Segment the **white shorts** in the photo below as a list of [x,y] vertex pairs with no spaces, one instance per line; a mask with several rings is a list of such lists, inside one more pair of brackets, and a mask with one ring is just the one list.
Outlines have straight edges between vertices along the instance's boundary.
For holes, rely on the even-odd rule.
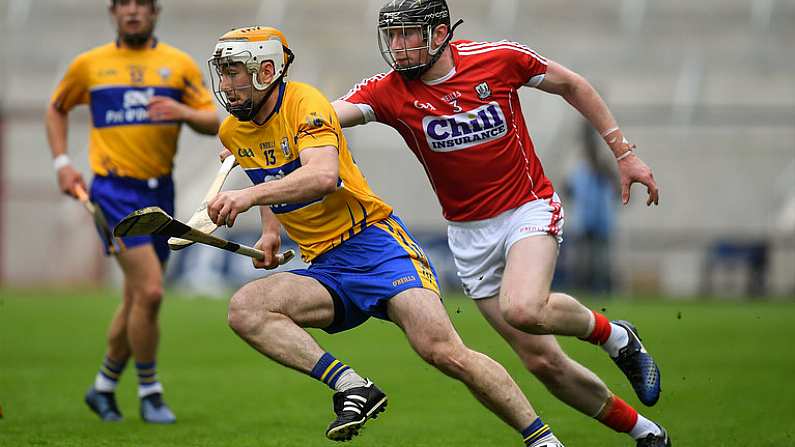
[[550,199],[538,199],[489,219],[465,222],[448,222],[448,241],[464,291],[472,299],[481,299],[498,295],[508,253],[514,243],[527,237],[543,235],[552,235],[561,244],[564,219],[564,213],[558,195],[554,194]]

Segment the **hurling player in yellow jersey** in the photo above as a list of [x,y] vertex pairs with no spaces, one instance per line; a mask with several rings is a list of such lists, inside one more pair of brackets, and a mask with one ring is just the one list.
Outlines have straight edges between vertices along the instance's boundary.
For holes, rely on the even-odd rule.
[[[267,255],[256,267],[275,267],[274,255],[280,247],[280,227],[299,245],[304,260],[311,266],[277,274],[248,283],[234,294],[229,305],[229,324],[236,333],[259,352],[277,362],[315,378],[336,391],[333,397],[335,416],[325,433],[331,440],[346,440],[356,435],[364,423],[385,409],[387,396],[371,382],[319,346],[304,328],[320,328],[331,334],[356,327],[371,317],[392,321],[404,331],[411,345],[421,357],[444,373],[463,382],[483,404],[519,432],[537,418],[533,408],[503,367],[488,357],[466,347],[454,329],[441,302],[435,272],[427,257],[389,205],[375,195],[352,159],[335,113],[327,99],[312,86],[283,79],[293,58],[283,34],[274,28],[257,27],[232,30],[220,38],[210,62],[215,94],[231,114],[221,125],[220,140],[246,171],[255,186],[240,190],[219,193],[208,205],[209,216],[217,223],[232,226],[239,214],[257,205],[262,218],[262,235],[257,244]],[[550,437],[550,446],[560,445]]]
[[[72,108],[81,104],[89,105],[91,116],[89,152],[90,166],[94,174],[89,196],[104,213],[111,228],[130,212],[139,208],[156,205],[173,214],[174,190],[171,174],[178,136],[183,123],[202,134],[213,135],[217,133],[218,119],[211,95],[203,83],[201,72],[188,55],[155,39],[153,32],[159,11],[157,0],[111,0],[108,10],[117,27],[117,38],[114,42],[95,48],[76,57],[56,89],[46,115],[46,127],[60,189],[66,194],[77,196],[76,188],[86,188],[81,174],[71,166],[67,154],[67,115]],[[172,423],[176,419],[162,398],[163,389],[156,376],[156,359],[159,335],[158,313],[163,293],[163,270],[169,251],[164,237],[137,237],[124,239],[127,249],[116,256],[125,277],[123,299],[110,325],[106,356],[84,401],[106,422],[122,419],[115,398],[116,385],[129,357],[134,359],[138,375],[141,418],[150,423]]]

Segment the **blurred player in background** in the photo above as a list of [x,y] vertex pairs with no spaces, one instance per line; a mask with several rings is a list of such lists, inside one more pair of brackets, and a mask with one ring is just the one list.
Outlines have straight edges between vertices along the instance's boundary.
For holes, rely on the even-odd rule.
[[517,90],[524,85],[562,96],[600,132],[617,159],[621,178],[623,203],[628,203],[630,185],[636,181],[648,187],[647,205],[658,203],[658,190],[649,168],[634,152],[602,99],[585,78],[519,44],[505,41],[493,42],[451,41],[456,25],[452,27],[448,7],[444,0],[391,0],[379,11],[379,49],[393,71],[363,80],[333,105],[344,127],[378,121],[396,129],[423,165],[448,220],[448,239],[465,292],[474,299],[485,318],[510,344],[530,370],[560,399],[617,431],[630,433],[639,446],[670,446],[667,432],[616,396],[590,371],[568,358],[550,334],[576,336],[603,347],[628,378],[641,401],[648,406],[656,403],[661,389],[658,367],[642,345],[634,327],[626,321],[609,321],[604,315],[590,310],[568,295],[550,291],[564,220],[562,206],[537,157],[521,111]]
[[577,217],[573,222],[573,243],[560,248],[576,254],[571,262],[573,277],[571,282],[576,290],[588,291],[592,294],[608,294],[613,290],[612,259],[611,251],[618,205],[615,199],[620,189],[618,173],[614,163],[606,157],[601,156],[601,139],[589,122],[584,122],[582,127],[583,154],[566,178],[563,189],[566,199],[570,201]]
[[355,436],[366,421],[385,409],[387,397],[379,388],[321,347],[304,328],[311,327],[334,333],[351,329],[374,317],[395,322],[405,333],[409,342],[422,358],[446,374],[464,383],[478,400],[521,434],[526,445],[554,447],[562,446],[549,427],[542,422],[505,369],[490,358],[467,348],[455,331],[440,300],[436,274],[427,257],[389,205],[376,196],[353,161],[332,106],[324,96],[310,85],[283,80],[293,56],[282,33],[270,27],[236,28],[220,38],[211,62],[215,94],[232,115],[223,122],[219,134],[222,143],[235,157],[255,185],[242,190],[222,192],[208,203],[208,213],[215,223],[232,226],[239,214],[258,205],[263,227],[257,246],[266,253],[265,260],[254,265],[263,269],[277,266],[272,256],[280,249],[280,225],[299,246],[308,267],[255,280],[238,290],[230,301],[228,319],[233,330],[256,350],[275,361],[317,379],[336,391],[332,399],[336,418],[326,429],[327,438],[341,442]]
[[[217,133],[218,119],[212,97],[203,82],[200,70],[186,53],[156,40],[153,33],[160,8],[156,0],[112,0],[109,5],[110,14],[117,28],[117,40],[79,55],[73,61],[52,96],[45,120],[59,186],[63,193],[74,196],[76,187],[86,188],[82,176],[71,164],[67,154],[68,113],[75,106],[88,103],[92,119],[89,148],[90,166],[94,174],[89,196],[103,211],[112,227],[131,211],[148,206],[159,206],[172,215],[174,210],[174,188],[171,175],[179,132],[183,122],[201,134],[213,135]],[[155,375],[159,335],[158,314],[163,294],[163,271],[169,252],[165,237],[125,237],[126,250],[116,256],[124,275],[123,300],[110,324],[107,352],[85,401],[104,421],[116,421],[122,418],[115,400],[115,388],[129,358],[134,358],[138,375],[141,418],[150,423],[173,423],[176,417],[162,399],[163,388]]]

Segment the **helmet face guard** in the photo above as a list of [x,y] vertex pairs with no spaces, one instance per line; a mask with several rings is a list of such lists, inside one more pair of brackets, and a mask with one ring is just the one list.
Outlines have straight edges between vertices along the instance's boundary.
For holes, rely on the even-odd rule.
[[[242,121],[250,121],[255,117],[264,103],[284,78],[290,65],[294,59],[294,55],[289,49],[278,30],[256,27],[231,31],[219,40],[212,57],[208,60],[208,64],[213,92],[221,105],[231,114]],[[238,91],[247,90],[249,96],[244,102],[232,105],[226,92],[221,89],[222,78],[226,76],[225,72],[234,64],[242,64],[243,74],[251,79],[245,86],[233,85],[232,89]],[[273,62],[274,68],[274,75],[271,81],[263,84],[257,79],[261,64],[267,61]],[[266,34],[267,40],[252,40],[246,36],[246,32],[256,34]],[[253,97],[258,90],[266,92],[261,99],[255,102]],[[232,33],[232,37],[225,37]],[[279,33],[273,35],[273,31]]]
[[[452,38],[454,29],[463,22],[460,20],[451,28],[449,10],[445,0],[392,0],[383,6],[379,12],[378,29],[378,41],[380,53],[388,65],[407,79],[417,79],[431,67],[437,61]],[[448,35],[442,44],[434,49],[432,42],[434,29],[443,24],[448,27]],[[422,43],[409,47],[404,43],[418,35]],[[395,39],[404,44],[393,49],[392,44]],[[413,55],[415,62],[406,64],[411,61]]]
[[[382,57],[390,67],[410,80],[418,78],[433,65],[431,60],[442,51],[442,47],[431,49],[432,28],[419,24],[403,23],[398,26],[389,26],[379,27],[378,34],[379,49]],[[419,45],[410,47],[406,44],[402,48],[392,49],[392,40],[397,39],[405,43],[413,34],[420,34],[422,41]],[[416,63],[405,65],[398,61],[410,61],[413,55],[419,59]]]
[[232,86],[232,90],[239,91],[243,91],[247,90],[247,98],[244,102],[233,105],[230,100],[227,91],[221,90],[221,85],[223,76],[227,75],[229,68],[239,62],[225,58],[212,58],[208,62],[213,93],[220,104],[232,115],[242,121],[249,121],[253,119],[262,104],[261,101],[256,108],[253,100],[255,89],[255,82],[257,82],[257,73],[249,71],[245,64],[243,64],[244,77],[251,76],[251,82],[248,82],[246,86]]

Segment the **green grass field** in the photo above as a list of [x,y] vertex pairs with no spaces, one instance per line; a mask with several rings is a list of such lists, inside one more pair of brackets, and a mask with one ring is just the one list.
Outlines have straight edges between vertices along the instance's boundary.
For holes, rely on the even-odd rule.
[[[83,405],[82,398],[103,356],[105,327],[117,302],[114,292],[24,292],[0,290],[0,401],[5,415],[0,421],[0,446],[329,446],[322,433],[332,416],[329,390],[313,380],[262,358],[233,334],[226,325],[226,301],[168,296],[162,312],[162,335],[159,368],[168,401],[180,420],[173,426],[148,426],[139,421],[134,372],[129,368],[122,380],[118,397],[126,421],[104,425]],[[635,322],[662,368],[663,395],[656,407],[640,411],[664,424],[671,432],[676,446],[795,446],[795,393],[791,382],[795,374],[795,303],[680,302],[645,300],[640,301],[589,301],[590,307],[605,308],[609,317],[625,317]],[[390,408],[349,445],[356,446],[521,446],[519,437],[478,404],[463,387],[423,363],[409,348],[399,330],[388,323],[373,320],[356,330],[334,336],[313,332],[324,347],[378,383],[390,395]],[[466,299],[448,299],[447,309],[467,344],[502,362],[523,388],[533,404],[568,447],[635,445],[624,435],[617,434],[558,402],[530,375]],[[602,351],[578,340],[561,340],[568,353],[598,373],[615,392],[640,409],[639,403],[621,374]]]

